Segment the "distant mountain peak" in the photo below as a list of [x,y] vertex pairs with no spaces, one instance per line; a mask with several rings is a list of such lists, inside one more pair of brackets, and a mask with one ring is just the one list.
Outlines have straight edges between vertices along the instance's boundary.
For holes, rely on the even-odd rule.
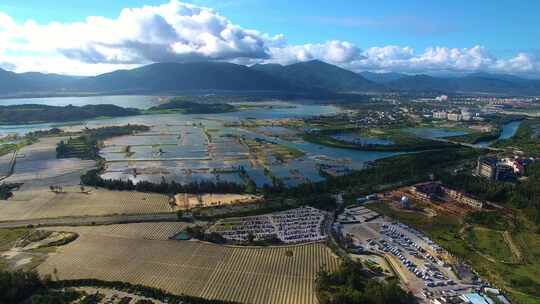
[[395,73],[379,73],[365,72],[357,73],[320,60],[310,60],[289,65],[271,64],[256,64],[250,67],[233,63],[214,61],[168,62],[155,63],[129,70],[119,70],[92,77],[78,77],[34,72],[22,73],[15,73],[0,68],[0,96],[24,96],[62,93],[63,94],[86,92],[106,94],[141,94],[145,93],[178,94],[185,91],[232,91],[306,93],[318,96],[322,93],[383,92],[390,90],[400,92],[483,93],[490,93],[516,95],[540,95],[540,80],[526,79],[511,75],[476,72],[462,77],[439,77],[422,74],[410,75]]
[[365,78],[376,83],[384,84],[407,76],[407,75],[399,73],[391,72],[382,72],[380,73],[367,71],[363,71],[359,73],[359,74]]
[[262,71],[271,75],[282,79],[292,84],[297,87],[308,89],[320,89],[333,92],[356,92],[379,91],[385,91],[384,87],[366,79],[360,75],[351,71],[329,63],[319,60],[312,60],[295,63],[290,65],[281,66],[256,65],[251,68]]

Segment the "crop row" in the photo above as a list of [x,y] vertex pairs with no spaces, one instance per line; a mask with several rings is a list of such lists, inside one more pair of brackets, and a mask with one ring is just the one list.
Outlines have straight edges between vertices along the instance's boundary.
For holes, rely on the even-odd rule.
[[[254,248],[234,247],[225,247],[189,241],[178,241],[148,240],[120,237],[114,227],[117,235],[109,236],[80,232],[79,239],[48,259],[38,270],[43,274],[57,273],[60,279],[71,279],[94,278],[109,281],[124,281],[163,289],[176,294],[184,294],[206,298],[251,303],[316,303],[314,292],[314,282],[317,271],[324,267],[331,270],[337,268],[338,260],[323,243],[284,247]],[[144,229],[140,226],[134,229]]]

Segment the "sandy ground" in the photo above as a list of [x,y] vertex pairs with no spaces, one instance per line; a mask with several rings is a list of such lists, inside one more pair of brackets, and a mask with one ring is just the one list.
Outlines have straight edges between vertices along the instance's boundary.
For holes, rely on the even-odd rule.
[[[91,278],[126,281],[161,288],[176,294],[182,293],[212,299],[218,299],[248,303],[316,303],[314,291],[314,281],[316,273],[323,266],[332,269],[337,268],[338,260],[324,244],[320,243],[287,247],[254,248],[236,247],[226,247],[193,241],[162,240],[159,232],[157,239],[128,238],[108,232],[100,232],[99,227],[92,231],[79,231],[80,237],[75,241],[60,248],[38,267],[40,274],[52,274],[55,268],[60,279]],[[293,257],[286,256],[286,251],[292,251]],[[126,230],[131,230],[131,224],[126,224]]]
[[168,197],[164,195],[156,194],[134,192],[112,191],[102,189],[86,188],[90,193],[81,193],[79,187],[64,187],[65,193],[53,193],[47,188],[40,187],[26,190],[15,191],[13,197],[6,201],[0,201],[0,221],[63,217],[71,216],[125,214],[143,214],[175,211],[169,204]]
[[211,194],[197,195],[182,193],[175,195],[175,201],[176,205],[180,208],[187,209],[195,207],[205,207],[221,205],[239,204],[243,204],[252,203],[262,200],[260,196],[249,195],[235,194]]
[[[5,261],[10,269],[14,270],[23,269],[27,270],[47,259],[47,251],[37,251],[37,249],[50,246],[57,242],[74,237],[74,233],[70,232],[59,232],[55,231],[43,239],[38,241],[27,243],[20,242],[20,240],[10,249],[0,253],[0,258]],[[49,249],[53,250],[51,246]]]

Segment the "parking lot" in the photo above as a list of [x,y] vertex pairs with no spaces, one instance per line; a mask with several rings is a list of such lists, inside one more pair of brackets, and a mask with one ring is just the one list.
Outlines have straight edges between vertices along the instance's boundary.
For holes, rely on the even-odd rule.
[[461,294],[472,290],[478,287],[462,281],[455,274],[450,265],[446,263],[446,252],[426,236],[416,230],[401,223],[393,222],[389,219],[377,217],[370,221],[359,223],[343,224],[342,233],[352,238],[357,247],[361,247],[364,252],[377,254],[386,258],[393,270],[400,279],[405,288],[421,298],[426,302],[431,298]]
[[276,238],[285,243],[297,243],[319,241],[327,239],[322,227],[326,214],[322,211],[312,207],[301,207],[295,209],[279,212],[254,216],[235,218],[222,219],[208,229],[208,232],[215,232],[220,234],[225,238],[231,241],[247,241],[251,235],[256,240],[266,240]]

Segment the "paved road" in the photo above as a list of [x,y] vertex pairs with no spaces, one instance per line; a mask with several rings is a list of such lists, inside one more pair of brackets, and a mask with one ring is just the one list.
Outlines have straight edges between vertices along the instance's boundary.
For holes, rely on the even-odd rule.
[[131,223],[140,222],[167,221],[176,221],[178,216],[174,213],[157,213],[153,214],[141,214],[121,215],[99,216],[61,217],[63,218],[36,219],[9,221],[0,221],[0,228],[13,228],[26,227],[30,225],[37,226],[75,226],[79,225],[108,224]]
[[334,249],[334,252],[339,256],[345,259],[346,259],[350,260],[350,257],[348,253],[340,246],[338,242],[334,237],[332,226],[334,221],[334,212],[328,212],[327,217],[324,223],[323,224],[323,228],[327,236],[327,241],[329,246]]

